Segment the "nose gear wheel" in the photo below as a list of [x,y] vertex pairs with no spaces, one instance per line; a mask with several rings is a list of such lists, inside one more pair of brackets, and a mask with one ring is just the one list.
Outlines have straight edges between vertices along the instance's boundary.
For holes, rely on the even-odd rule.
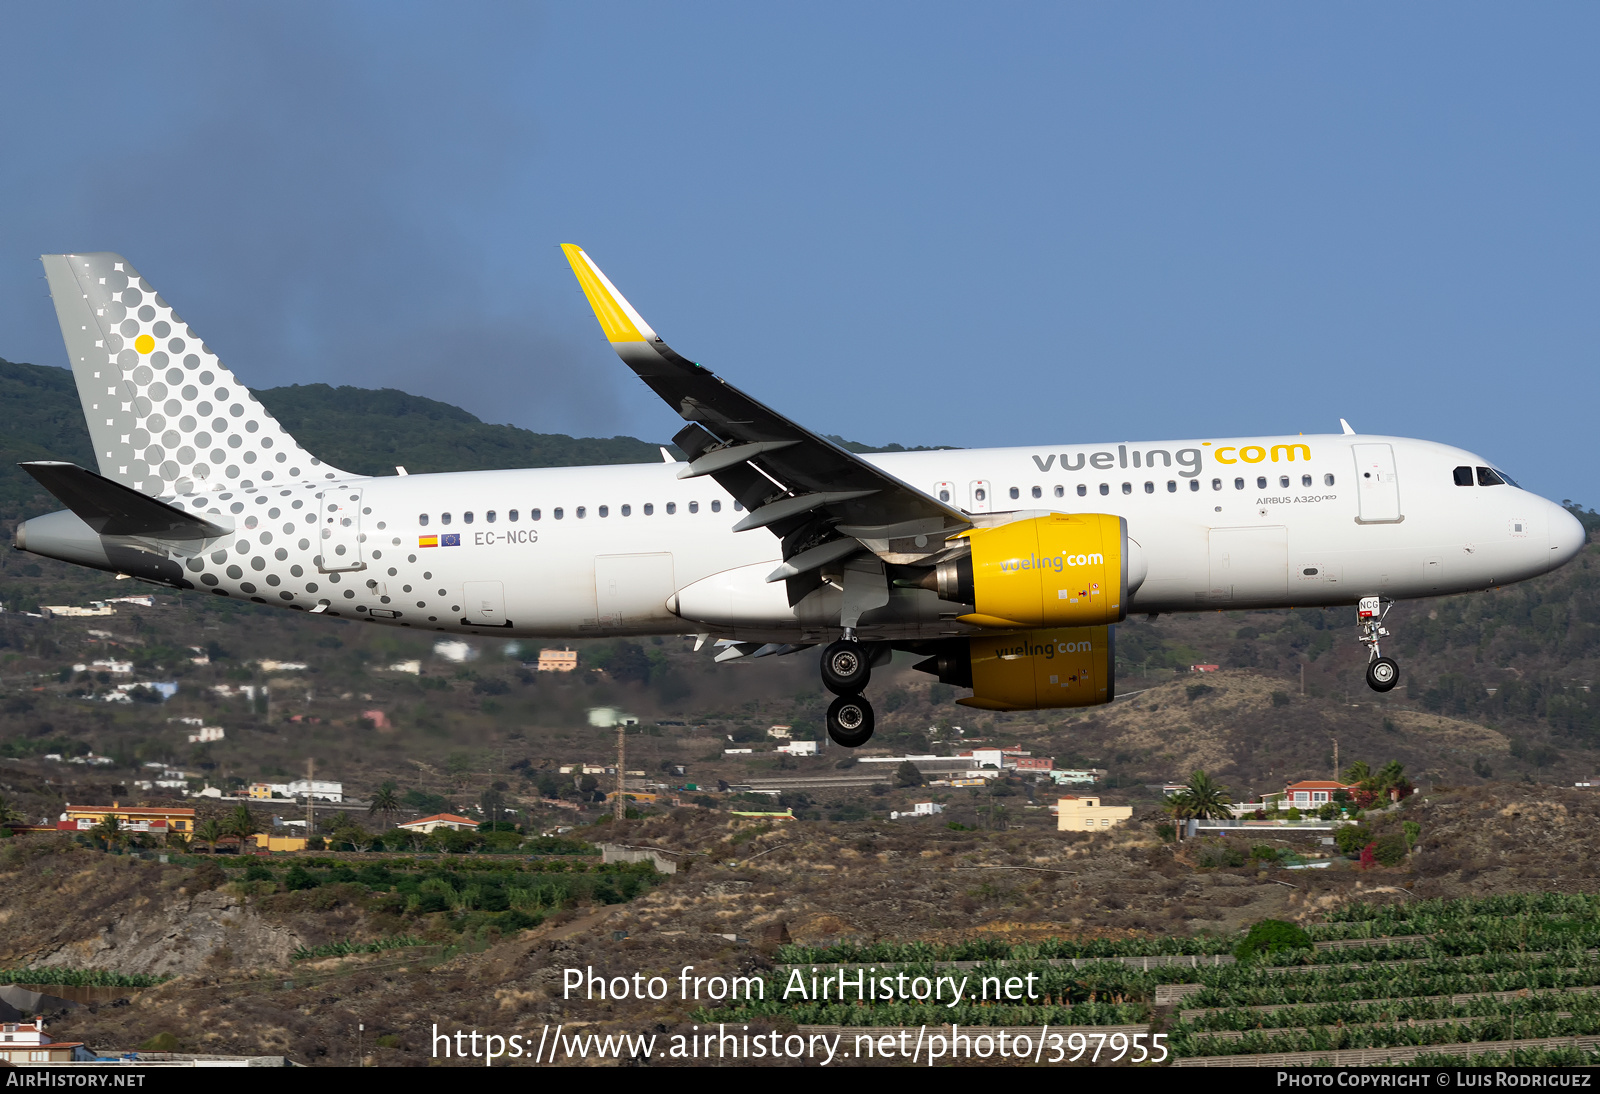
[[1369,661],[1366,672],[1366,682],[1372,690],[1382,693],[1392,690],[1398,682],[1399,674],[1398,664],[1394,659],[1381,655],[1380,640],[1391,634],[1382,624],[1395,602],[1383,597],[1362,597],[1358,603],[1358,640],[1369,648]]

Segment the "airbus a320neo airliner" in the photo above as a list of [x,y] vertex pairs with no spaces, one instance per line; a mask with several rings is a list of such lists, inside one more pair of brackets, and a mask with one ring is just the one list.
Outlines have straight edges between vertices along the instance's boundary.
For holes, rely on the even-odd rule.
[[1561,507],[1521,489],[1486,458],[1447,444],[1341,433],[855,455],[773,411],[669,348],[581,249],[563,250],[613,349],[687,424],[672,438],[689,460],[652,464],[364,477],[328,466],[298,444],[124,258],[107,252],[42,258],[98,461],[99,473],[61,462],[23,465],[67,509],[23,522],[14,543],[29,552],[175,587],[378,624],[482,636],[589,637],[689,632],[718,642],[718,660],[785,654],[822,643],[821,679],[837,696],[826,718],[832,740],[853,748],[872,735],[869,676],[895,649],[924,655],[917,667],[972,693],[958,702],[997,711],[1099,705],[1114,698],[1113,626],[1129,613],[1356,604],[1358,636],[1369,648],[1368,684],[1380,692],[1397,684],[1398,665],[1380,651],[1384,615],[1396,600],[1487,589],[1549,572],[1576,556],[1585,540],[1581,525]]

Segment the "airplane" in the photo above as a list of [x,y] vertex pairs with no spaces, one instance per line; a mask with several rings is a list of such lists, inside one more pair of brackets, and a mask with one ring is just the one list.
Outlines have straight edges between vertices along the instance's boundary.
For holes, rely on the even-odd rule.
[[331,467],[299,445],[126,259],[108,252],[41,256],[98,461],[98,471],[46,460],[21,465],[67,508],[20,524],[15,548],[161,585],[368,623],[465,635],[564,638],[694,633],[697,649],[715,638],[719,661],[757,659],[822,645],[821,681],[836,697],[826,714],[829,737],[844,748],[867,743],[876,719],[865,689],[895,650],[922,656],[916,667],[971,693],[958,703],[998,711],[1094,706],[1115,699],[1115,625],[1132,614],[1354,605],[1371,688],[1388,692],[1400,679],[1397,662],[1381,652],[1385,616],[1396,601],[1488,589],[1551,572],[1581,552],[1586,533],[1565,509],[1523,489],[1485,457],[1428,440],[1358,434],[1341,418],[1342,433],[855,454],[777,413],[670,348],[578,246],[562,248],[606,337],[622,360],[687,423],[672,439],[688,460],[649,464],[364,477]]

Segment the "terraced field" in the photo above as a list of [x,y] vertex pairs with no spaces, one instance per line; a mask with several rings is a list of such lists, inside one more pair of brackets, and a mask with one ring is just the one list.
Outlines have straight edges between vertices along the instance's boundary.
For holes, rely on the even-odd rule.
[[[783,946],[767,979],[764,1001],[698,1011],[699,1020],[731,1022],[778,1016],[802,1025],[851,1028],[909,1026],[1102,1028],[1138,1025],[1164,1034],[1178,1066],[1272,1063],[1419,1063],[1464,1059],[1600,1063],[1600,895],[1534,894],[1468,900],[1349,905],[1306,929],[1314,945],[1237,961],[1227,952],[1237,940],[1212,937],[1089,942],[1062,940],[1015,946],[990,941],[945,947],[891,943],[820,948]],[[1036,997],[1023,1001],[897,1001],[784,997],[785,986],[841,970],[935,985],[940,977],[1031,978]]]

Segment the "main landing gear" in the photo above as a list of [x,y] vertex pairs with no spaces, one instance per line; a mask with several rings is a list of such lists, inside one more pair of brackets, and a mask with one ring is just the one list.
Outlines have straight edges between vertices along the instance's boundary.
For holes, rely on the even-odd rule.
[[1393,605],[1393,601],[1380,597],[1362,597],[1358,604],[1358,640],[1369,647],[1369,661],[1366,672],[1366,682],[1372,690],[1382,693],[1392,690],[1398,682],[1399,676],[1398,664],[1394,659],[1381,655],[1379,643],[1381,638],[1389,636],[1390,632],[1381,624]]
[[847,630],[844,638],[824,648],[821,661],[821,674],[824,685],[837,696],[828,709],[826,719],[829,738],[842,747],[855,748],[865,744],[872,735],[875,726],[874,709],[861,693],[869,683],[871,674],[872,651],[861,643]]

